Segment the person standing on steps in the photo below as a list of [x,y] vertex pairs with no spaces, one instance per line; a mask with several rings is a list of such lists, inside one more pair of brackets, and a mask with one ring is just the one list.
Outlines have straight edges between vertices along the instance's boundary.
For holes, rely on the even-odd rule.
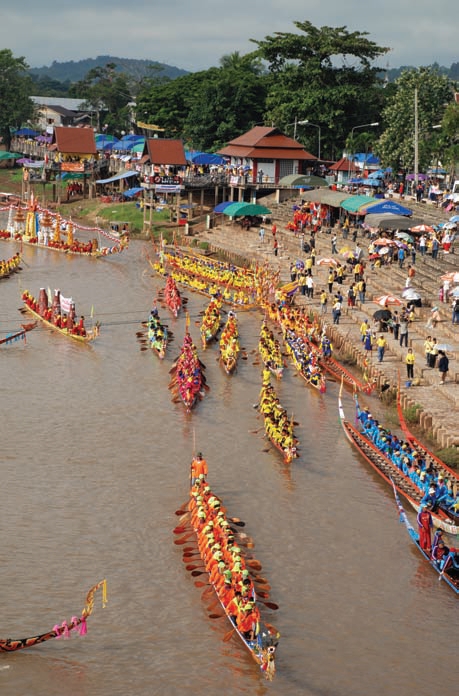
[[381,334],[377,340],[376,345],[377,343],[377,346],[378,362],[382,362],[384,357],[385,349],[387,345],[387,343],[385,337]]
[[407,317],[406,316],[402,316],[400,320],[399,330],[400,332],[400,338],[399,342],[401,346],[405,345],[406,348],[408,345],[408,326],[409,322]]
[[278,257],[278,242],[277,238],[274,238],[273,245],[273,250],[274,256]]
[[395,310],[393,313],[392,322],[393,332],[393,336],[396,341],[400,340],[399,339],[400,323],[400,317],[398,311]]
[[446,354],[443,350],[439,350],[438,355],[440,356],[438,362],[438,367],[440,374],[441,382],[440,380],[440,385],[445,384],[447,374],[449,370],[449,360]]
[[415,356],[413,352],[412,348],[409,348],[406,356],[405,359],[407,371],[407,378],[411,381],[414,377],[414,370]]
[[265,230],[263,226],[260,226],[259,233],[260,242],[264,244]]

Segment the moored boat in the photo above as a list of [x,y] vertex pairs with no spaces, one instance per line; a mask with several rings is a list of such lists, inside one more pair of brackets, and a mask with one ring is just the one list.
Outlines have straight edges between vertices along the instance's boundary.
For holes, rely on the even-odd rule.
[[400,516],[400,520],[404,525],[411,539],[424,558],[429,564],[439,575],[439,580],[443,579],[454,591],[457,594],[459,594],[459,553],[455,548],[450,548],[448,554],[439,562],[423,549],[420,543],[419,533],[414,529],[409,520],[398,495],[396,488],[394,486],[394,494],[397,506]]
[[[425,495],[424,491],[420,489],[412,479],[407,475],[382,451],[377,447],[372,440],[354,426],[345,416],[340,393],[339,400],[339,411],[340,421],[347,438],[378,474],[390,485],[394,485],[399,494],[403,496],[415,510],[418,512]],[[430,511],[435,524],[445,531],[451,534],[459,534],[459,528],[443,510]]]
[[97,321],[91,330],[86,329],[84,323],[84,316],[81,316],[77,324],[76,320],[75,305],[72,298],[66,298],[61,295],[60,290],[56,290],[51,307],[49,304],[49,299],[45,289],[41,287],[38,301],[27,290],[23,292],[22,297],[25,306],[19,310],[22,312],[28,312],[45,325],[54,331],[62,335],[82,343],[87,343],[95,339],[99,334],[99,324]]
[[[189,513],[191,527],[196,535],[197,548],[210,584],[214,589],[222,609],[231,624],[231,631],[224,637],[225,641],[231,639],[232,635],[237,635],[258,665],[266,678],[272,680],[275,673],[275,655],[279,634],[275,628],[264,621],[261,615],[262,597],[268,597],[267,592],[261,589],[266,581],[256,575],[261,569],[261,563],[245,555],[231,525],[232,518],[227,517],[218,497],[213,494],[205,478],[198,477],[194,482],[190,490]],[[264,605],[278,607],[268,602],[263,602]]]
[[45,633],[34,635],[30,637],[17,639],[8,638],[6,639],[0,639],[0,652],[13,652],[35,646],[51,639],[68,638],[72,630],[81,635],[86,635],[87,629],[86,623],[94,608],[94,595],[97,590],[102,588],[102,603],[104,608],[107,602],[106,591],[106,579],[98,583],[89,590],[86,599],[86,603],[80,617],[73,616],[69,622],[63,621],[61,625],[56,625],[50,630]]

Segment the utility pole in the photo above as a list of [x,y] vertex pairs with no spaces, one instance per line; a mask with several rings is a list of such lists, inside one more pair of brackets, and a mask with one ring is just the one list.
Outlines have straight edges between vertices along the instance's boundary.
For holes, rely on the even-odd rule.
[[414,93],[414,185],[416,190],[418,184],[419,166],[419,135],[418,112],[418,89],[416,85]]

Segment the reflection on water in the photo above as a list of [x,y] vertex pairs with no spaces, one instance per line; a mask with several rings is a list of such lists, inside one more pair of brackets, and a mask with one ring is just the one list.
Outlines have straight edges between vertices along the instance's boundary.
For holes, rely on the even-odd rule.
[[[191,415],[170,400],[169,371],[183,339],[184,317],[174,320],[161,310],[175,336],[164,363],[140,349],[135,336],[162,282],[146,273],[141,244],[133,243],[126,253],[103,262],[24,248],[26,264],[20,277],[1,284],[0,331],[14,330],[23,319],[18,312],[21,286],[36,294],[40,286],[58,288],[75,299],[78,312],[89,316],[92,305],[102,326],[99,340],[92,346],[80,346],[40,328],[29,334],[27,343],[0,349],[2,399],[2,560],[0,574],[3,589],[2,634],[15,637],[45,630],[82,609],[86,589],[107,576],[110,602],[104,611],[97,603],[85,638],[49,642],[32,651],[1,656],[0,687],[5,694],[112,696],[188,693],[249,694],[307,694],[424,696],[453,685],[451,666],[456,657],[454,641],[445,640],[434,653],[423,629],[456,610],[456,599],[418,559],[400,525],[390,491],[350,448],[338,424],[336,384],[330,382],[324,395],[311,391],[289,366],[276,386],[283,404],[296,420],[301,456],[288,467],[266,441],[256,409],[261,381],[261,365],[254,365],[261,314],[240,312],[240,332],[249,359],[240,361],[236,375],[227,377],[217,362],[217,344],[202,354],[210,391]],[[244,532],[254,539],[254,551],[272,588],[271,599],[281,607],[265,617],[281,631],[276,682],[267,686],[248,652],[235,640],[221,642],[229,627],[227,619],[211,620],[199,589],[182,562],[183,547],[174,544],[175,511],[186,501],[190,459],[198,447],[209,461],[211,486],[222,498],[229,514],[245,520]],[[207,301],[188,292],[190,315],[197,318]],[[199,342],[199,328],[191,323],[192,337]],[[352,398],[347,396],[345,407],[352,414]],[[15,246],[0,242],[8,252]]]

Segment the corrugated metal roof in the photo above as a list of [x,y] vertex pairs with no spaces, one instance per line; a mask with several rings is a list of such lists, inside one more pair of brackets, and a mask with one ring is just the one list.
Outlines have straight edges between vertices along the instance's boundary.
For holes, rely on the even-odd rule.
[[34,103],[39,106],[58,106],[67,109],[71,111],[88,111],[91,110],[84,107],[85,101],[79,98],[60,98],[55,96],[51,97],[41,96],[32,96],[31,98]]

